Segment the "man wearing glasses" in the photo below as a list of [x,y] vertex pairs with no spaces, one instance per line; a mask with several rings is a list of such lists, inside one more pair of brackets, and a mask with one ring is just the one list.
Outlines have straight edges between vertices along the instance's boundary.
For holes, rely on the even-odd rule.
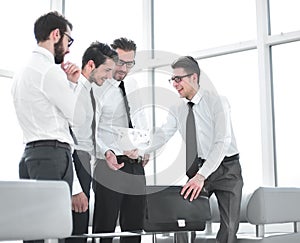
[[[189,178],[186,184],[182,187],[181,194],[185,199],[192,201],[198,197],[201,193],[209,197],[214,193],[217,197],[220,213],[220,228],[217,234],[217,238],[216,242],[225,243],[236,243],[236,235],[238,228],[243,181],[239,159],[239,155],[232,127],[230,116],[230,108],[226,98],[218,95],[211,82],[205,74],[199,67],[197,62],[193,57],[187,56],[183,56],[174,61],[171,66],[173,70],[173,75],[170,81],[182,99],[178,104],[171,107],[167,121],[162,127],[156,129],[151,146],[146,152],[151,152],[155,148],[159,148],[165,144],[173,135],[178,129],[186,144],[186,174]],[[188,242],[187,235],[181,234],[177,234],[178,242]]]
[[[96,135],[97,153],[97,161],[94,173],[94,180],[93,187],[95,194],[95,203],[93,219],[93,233],[106,232],[114,232],[116,227],[118,216],[120,225],[122,231],[131,231],[142,230],[144,213],[145,199],[144,193],[145,187],[145,181],[144,166],[147,162],[141,156],[137,157],[136,151],[124,152],[117,142],[118,136],[118,128],[147,128],[147,123],[141,121],[144,117],[134,117],[134,103],[139,102],[132,95],[126,96],[129,92],[128,80],[123,81],[131,69],[135,64],[136,44],[131,40],[124,38],[115,39],[111,46],[118,53],[119,59],[113,72],[113,79],[108,80],[100,87],[93,86],[96,101],[97,117],[98,126]],[[142,241],[139,235],[138,237],[121,237],[121,243],[133,243]],[[111,238],[107,239],[101,239],[101,243],[113,242]],[[138,127],[138,123],[143,125],[146,127]]]
[[[68,183],[72,192],[73,175],[71,149],[74,143],[70,127],[73,125],[79,125],[83,122],[82,118],[85,113],[84,107],[77,105],[77,99],[79,92],[76,85],[80,75],[80,68],[73,64],[68,62],[64,63],[64,57],[69,52],[69,48],[73,42],[71,36],[72,24],[63,16],[56,12],[50,12],[39,17],[34,24],[34,32],[37,42],[37,46],[34,50],[31,57],[26,65],[14,78],[14,83],[12,89],[14,104],[19,123],[23,131],[24,142],[26,145],[22,158],[19,165],[19,174],[20,178],[29,179],[52,180],[63,180]],[[80,187],[77,183],[78,191],[73,191],[73,195],[82,191]]]

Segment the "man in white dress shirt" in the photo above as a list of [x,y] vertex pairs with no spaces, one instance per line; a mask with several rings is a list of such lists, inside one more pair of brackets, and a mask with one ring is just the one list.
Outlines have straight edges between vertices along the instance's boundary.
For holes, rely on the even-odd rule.
[[[142,230],[144,213],[145,199],[144,195],[145,183],[144,161],[142,157],[137,158],[135,153],[125,153],[117,142],[119,133],[117,128],[144,128],[137,125],[142,124],[146,126],[147,122],[136,121],[132,115],[136,112],[132,108],[133,102],[140,102],[132,97],[127,97],[122,89],[125,85],[125,92],[129,93],[127,82],[130,80],[123,81],[135,63],[136,45],[133,41],[125,38],[120,38],[115,40],[111,46],[118,53],[119,59],[113,72],[113,79],[107,80],[102,87],[93,87],[96,101],[97,117],[97,163],[94,172],[94,180],[93,187],[95,194],[95,203],[93,221],[93,233],[106,232],[114,232],[119,215],[120,226],[122,231],[127,231]],[[142,241],[139,235],[138,237],[121,237],[120,242],[124,243],[127,242],[133,243]],[[102,243],[112,242],[112,238],[100,239]]]
[[[83,192],[73,196],[72,201],[73,230],[72,235],[80,235],[88,232],[89,214],[89,209],[86,210],[90,196],[91,174],[91,156],[95,157],[95,140],[94,136],[95,128],[93,125],[94,114],[92,89],[91,88],[93,83],[100,87],[107,79],[112,79],[112,72],[118,59],[118,54],[108,45],[96,41],[89,46],[84,53],[82,59],[82,69],[78,84],[81,90],[78,99],[78,103],[82,104],[85,108],[85,119],[83,124],[79,126],[74,126],[73,129],[77,142],[73,155],[73,159],[76,173],[80,183]],[[80,243],[88,241],[84,238],[71,238],[66,240],[69,242],[76,242]]]
[[77,88],[77,84],[80,74],[80,68],[73,64],[68,62],[64,63],[64,56],[69,52],[69,48],[73,42],[71,35],[72,25],[65,17],[56,12],[50,12],[39,17],[34,24],[34,32],[37,42],[37,46],[34,50],[26,66],[15,75],[12,90],[13,99],[16,112],[19,123],[23,131],[24,142],[26,145],[22,158],[19,165],[19,176],[23,179],[52,180],[64,180],[69,184],[71,193],[73,180],[73,167],[71,151],[71,147],[74,143],[70,128],[73,125],[80,125],[83,121],[82,117],[86,116],[84,107],[77,105],[77,99],[79,92]]
[[[203,79],[204,74],[200,69],[197,62],[193,57],[187,56],[183,56],[174,61],[171,66],[173,70],[173,75],[170,80],[176,90],[182,99],[178,99],[178,103],[171,107],[166,123],[161,127],[157,129],[150,147],[148,153],[164,145],[173,135],[178,130],[187,143],[192,139],[192,136],[186,137],[186,125],[189,109],[193,112],[195,123],[194,127],[195,141],[195,152],[190,161],[185,161],[188,164],[186,173],[189,178],[188,182],[182,188],[181,195],[186,199],[191,201],[197,198],[201,192],[209,197],[214,193],[217,197],[220,213],[220,228],[217,235],[217,242],[224,243],[235,243],[239,222],[240,207],[243,183],[239,158],[239,154],[231,123],[229,104],[225,98],[218,95],[218,94],[211,84],[205,83],[211,81]],[[178,234],[177,242],[187,242],[187,235]],[[190,153],[189,148],[187,148],[187,153]]]

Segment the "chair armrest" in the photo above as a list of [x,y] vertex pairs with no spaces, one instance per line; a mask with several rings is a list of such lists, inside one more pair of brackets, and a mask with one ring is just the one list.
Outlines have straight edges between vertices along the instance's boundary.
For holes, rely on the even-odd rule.
[[248,220],[251,224],[260,225],[276,223],[282,223],[295,222],[300,221],[300,212],[299,208],[300,202],[300,188],[280,187],[260,187],[255,190],[250,199],[247,206],[247,216]]

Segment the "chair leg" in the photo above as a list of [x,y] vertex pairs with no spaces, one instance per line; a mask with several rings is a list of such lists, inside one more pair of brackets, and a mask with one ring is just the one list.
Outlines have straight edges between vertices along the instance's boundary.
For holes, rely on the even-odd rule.
[[156,233],[153,233],[152,236],[152,243],[157,243],[157,238]]
[[45,238],[44,243],[57,243],[60,241],[57,239],[46,239]]

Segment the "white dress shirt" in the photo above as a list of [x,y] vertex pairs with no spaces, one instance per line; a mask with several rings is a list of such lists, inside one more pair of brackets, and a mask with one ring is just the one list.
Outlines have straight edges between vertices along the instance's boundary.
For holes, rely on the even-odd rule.
[[[216,170],[226,155],[227,156],[231,156],[238,153],[235,137],[232,128],[230,114],[230,107],[225,97],[222,97],[215,93],[200,88],[191,101],[194,103],[193,110],[195,118],[198,156],[206,160],[206,161],[200,169],[198,173],[202,175],[206,178]],[[167,142],[174,134],[178,129],[183,139],[185,139],[186,127],[186,120],[188,112],[188,106],[186,100],[179,99],[178,103],[171,108],[166,123],[160,128],[158,128],[153,137],[151,147],[145,152],[148,153],[159,148]]]
[[[12,94],[16,112],[19,123],[23,131],[23,140],[25,144],[33,141],[44,140],[57,140],[61,142],[65,142],[73,146],[74,142],[69,130],[69,126],[82,124],[85,113],[83,105],[77,103],[78,94],[80,93],[80,88],[75,85],[68,80],[66,75],[59,65],[55,64],[53,54],[46,49],[38,46],[34,51],[30,59],[25,67],[20,72],[15,75],[12,90]],[[75,172],[73,184],[73,195],[78,193],[82,190]]]
[[[113,150],[116,155],[122,155],[123,151],[120,147],[118,141],[119,132],[118,127],[128,128],[128,120],[125,107],[124,99],[120,88],[119,87],[120,82],[113,79],[105,81],[101,87],[94,85],[92,86],[96,102],[96,121],[97,125],[96,140],[97,147],[96,148],[96,157],[102,159],[106,158],[104,155],[107,150]],[[129,79],[124,81],[125,88],[130,109],[130,114],[134,129],[149,129],[149,121],[143,112],[139,109],[141,102],[141,94],[139,94],[137,87],[134,83],[134,80]]]
[[40,140],[57,140],[73,145],[73,140],[69,131],[69,125],[81,124],[84,110],[80,105],[76,106],[78,91],[77,87],[72,89],[66,75],[59,65],[55,65],[53,54],[46,49],[38,46],[34,51],[28,63],[14,78],[14,83],[12,89],[12,94],[16,112],[19,123],[23,131],[23,139],[24,143]]
[[81,75],[78,81],[78,85],[81,85],[80,90],[81,90],[78,97],[78,103],[82,104],[85,109],[85,114],[84,121],[80,126],[76,125],[73,126],[73,131],[75,135],[77,140],[77,144],[75,145],[74,146],[76,150],[80,150],[85,151],[93,155],[94,146],[93,145],[92,131],[93,111],[92,103],[90,93],[92,85],[91,84],[83,75]]

